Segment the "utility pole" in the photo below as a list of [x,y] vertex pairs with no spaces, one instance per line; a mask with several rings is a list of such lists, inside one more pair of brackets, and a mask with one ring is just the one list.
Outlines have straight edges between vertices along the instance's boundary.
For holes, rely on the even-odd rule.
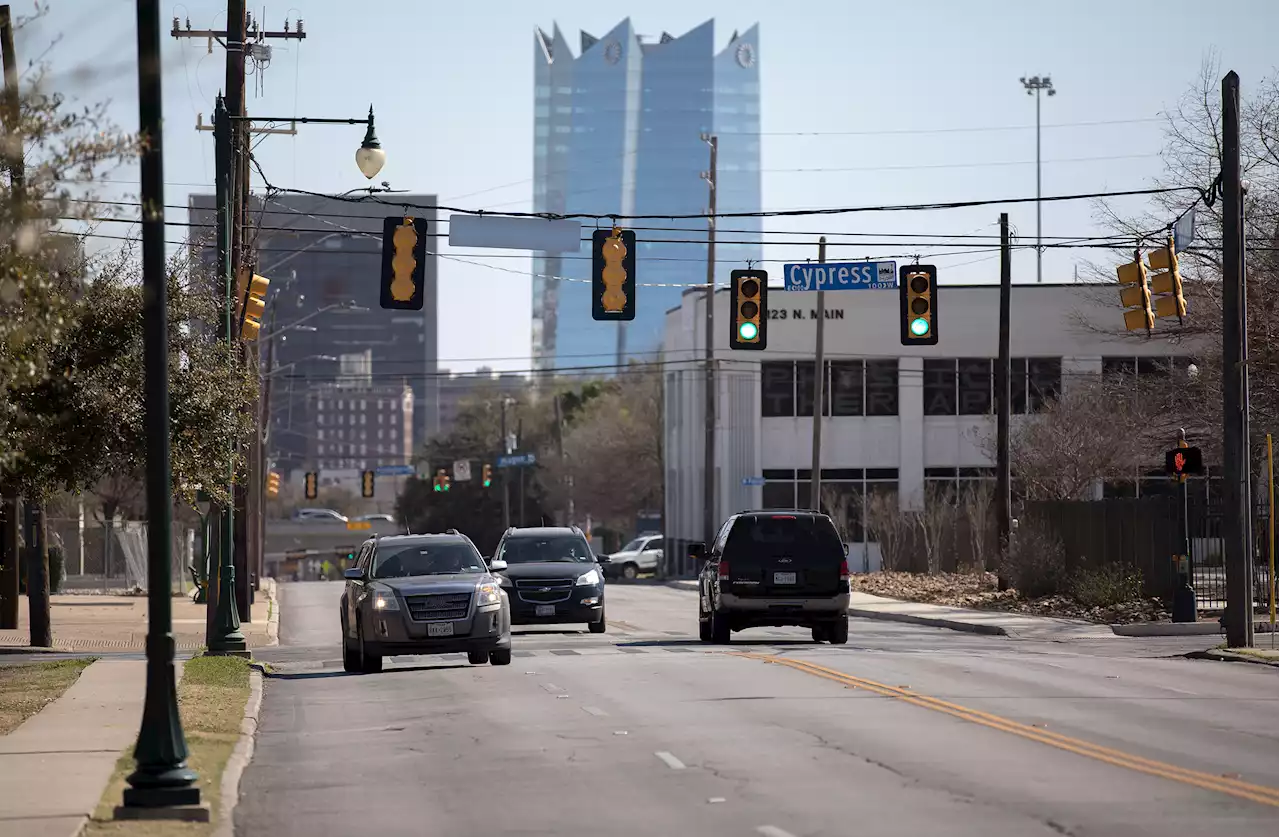
[[[503,501],[503,524],[504,532],[511,527],[509,480],[510,467],[500,469],[502,473]],[[501,414],[500,425],[501,439],[500,448],[506,455],[512,452],[508,443],[507,426],[507,410],[509,399],[505,394],[501,398]]]
[[[817,292],[817,320],[815,332],[815,373],[812,444],[812,466],[810,496],[810,505],[813,510],[821,512],[821,460],[823,403],[825,394],[824,353],[825,294],[820,286]],[[826,236],[819,238],[818,262],[823,265],[826,261]]]
[[706,544],[709,549],[717,532],[716,485],[716,411],[714,333],[714,315],[717,190],[716,189],[718,140],[716,136],[703,134],[702,138],[710,147],[709,168],[703,175],[709,187],[707,272],[705,299],[705,331],[704,476],[704,535]]
[[[518,471],[519,489],[518,522],[521,527],[526,526],[525,509],[525,466],[521,464]],[[517,450],[521,447],[523,442],[522,423],[522,418],[517,420]]]
[[997,558],[998,587],[1002,590],[1008,589],[1009,583],[1004,571],[1005,562],[1009,551],[1012,513],[1010,445],[1011,399],[1010,385],[1011,369],[1010,346],[1011,302],[1011,248],[1008,213],[1001,213],[999,221],[1001,240],[998,341],[998,359],[996,369],[995,392],[997,404],[997,463],[996,486],[997,543],[999,552]]
[[[17,629],[20,609],[20,527],[19,504],[17,496],[5,496],[0,501],[0,629]],[[0,50],[2,57],[4,79],[3,116],[5,127],[20,144],[22,139],[17,132],[20,110],[19,86],[14,47],[11,11],[8,4],[0,5]],[[9,172],[11,192],[15,197],[21,192],[25,184],[24,162],[20,151],[5,162]]]
[[1248,506],[1249,489],[1247,389],[1245,385],[1245,299],[1243,244],[1243,191],[1241,181],[1239,76],[1232,70],[1222,80],[1223,287],[1222,291],[1223,329],[1223,486],[1225,506],[1223,524],[1224,553],[1227,587],[1227,603],[1224,621],[1228,647],[1252,647],[1254,638],[1251,556],[1249,551],[1251,510]]
[[1043,253],[1042,238],[1042,226],[1041,219],[1042,215],[1041,190],[1041,93],[1046,91],[1049,96],[1057,95],[1051,80],[1047,75],[1043,77],[1035,76],[1029,79],[1024,77],[1020,79],[1028,95],[1034,95],[1036,103],[1036,183],[1037,269],[1037,283],[1042,283],[1042,257]]

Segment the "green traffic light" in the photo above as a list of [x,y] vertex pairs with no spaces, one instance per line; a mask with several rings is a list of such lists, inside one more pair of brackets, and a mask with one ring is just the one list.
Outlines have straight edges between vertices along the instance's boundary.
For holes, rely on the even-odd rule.
[[912,334],[917,337],[922,337],[927,335],[930,330],[930,325],[927,319],[921,317],[917,317],[911,321],[909,328]]
[[753,322],[745,322],[739,325],[739,335],[741,339],[750,341],[756,339],[758,335],[758,328]]

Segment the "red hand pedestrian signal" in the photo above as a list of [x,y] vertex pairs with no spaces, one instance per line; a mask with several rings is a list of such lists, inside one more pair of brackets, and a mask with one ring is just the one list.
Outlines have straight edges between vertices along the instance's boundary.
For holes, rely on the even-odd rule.
[[1175,473],[1180,475],[1185,472],[1186,458],[1184,454],[1179,452],[1174,455],[1174,469]]

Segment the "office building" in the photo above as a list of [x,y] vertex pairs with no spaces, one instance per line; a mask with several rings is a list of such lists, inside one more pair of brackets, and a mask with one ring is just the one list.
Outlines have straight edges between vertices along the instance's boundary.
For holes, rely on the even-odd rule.
[[[424,272],[424,308],[420,311],[389,311],[379,307],[383,217],[402,214],[404,209],[371,202],[350,202],[310,196],[286,195],[273,198],[265,207],[255,197],[249,215],[257,227],[255,272],[271,280],[261,333],[263,364],[271,416],[269,454],[276,471],[287,474],[302,470],[310,455],[314,432],[319,429],[315,393],[334,387],[395,388],[407,385],[413,393],[411,434],[406,439],[417,450],[438,430],[437,349],[437,263],[434,247],[429,245]],[[194,240],[213,241],[214,200],[212,195],[192,195],[189,205]],[[397,202],[434,206],[435,195],[397,195]],[[434,210],[413,210],[429,220],[429,233],[436,234]],[[213,247],[203,246],[198,256],[211,266],[215,260]]]
[[[581,32],[577,57],[559,28],[535,32],[534,209],[540,212],[639,215],[682,215],[704,213],[709,206],[709,187],[701,174],[709,169],[709,147],[701,135],[714,133],[718,142],[717,189],[719,212],[755,212],[761,209],[758,27],[733,33],[718,50],[712,20],[677,38],[663,32],[657,39],[639,34],[628,19],[600,38]],[[637,317],[628,323],[596,322],[591,318],[589,239],[576,254],[536,254],[533,263],[533,359],[537,368],[596,366],[606,367],[655,355],[662,343],[663,312],[680,302],[681,286],[706,282],[707,221],[701,218],[637,223]],[[759,218],[736,219],[717,238],[717,277],[761,257]]]

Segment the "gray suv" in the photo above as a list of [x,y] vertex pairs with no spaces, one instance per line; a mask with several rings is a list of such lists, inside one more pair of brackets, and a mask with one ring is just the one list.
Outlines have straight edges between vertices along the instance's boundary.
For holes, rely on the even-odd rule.
[[471,540],[454,530],[442,534],[404,535],[371,539],[362,545],[352,566],[344,572],[346,588],[341,599],[344,669],[349,672],[374,673],[382,670],[383,656],[466,652],[471,664],[509,665],[512,659],[510,601]]
[[814,642],[848,643],[850,584],[847,550],[829,516],[808,510],[743,511],[726,520],[708,554],[703,543],[691,544],[689,553],[697,560],[705,560],[699,575],[699,636],[703,642],[728,643],[732,632],[759,626],[798,626],[810,628]]

